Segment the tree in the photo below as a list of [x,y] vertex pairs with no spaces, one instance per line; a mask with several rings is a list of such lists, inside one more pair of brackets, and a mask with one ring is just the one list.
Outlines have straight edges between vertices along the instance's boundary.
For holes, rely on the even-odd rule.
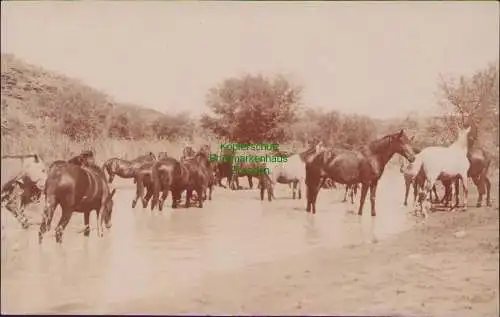
[[483,132],[483,136],[487,135],[494,134],[493,138],[496,139],[496,144],[498,147],[499,81],[499,76],[498,63],[489,65],[485,68],[477,72],[471,77],[461,76],[458,79],[452,78],[445,79],[442,75],[439,87],[440,97],[440,103],[443,108],[447,110],[449,115],[447,117],[449,126],[453,129],[458,124],[464,124],[468,119],[472,119]]
[[240,78],[229,78],[216,87],[209,90],[206,99],[207,105],[214,115],[202,115],[201,126],[211,131],[219,137],[236,142],[247,143],[266,142],[281,142],[288,139],[287,129],[296,119],[295,112],[301,100],[302,89],[289,82],[285,77],[279,75],[270,80],[261,75],[246,75]]

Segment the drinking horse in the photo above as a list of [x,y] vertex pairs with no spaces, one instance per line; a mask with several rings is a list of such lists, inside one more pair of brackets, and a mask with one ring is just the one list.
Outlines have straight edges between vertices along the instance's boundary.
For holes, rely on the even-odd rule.
[[376,217],[376,212],[375,205],[378,182],[383,173],[385,166],[395,153],[402,155],[412,163],[415,159],[415,155],[409,139],[404,131],[404,129],[396,133],[390,134],[371,142],[358,150],[332,149],[323,150],[311,156],[306,166],[307,202],[306,211],[316,213],[316,200],[321,184],[322,170],[337,183],[349,185],[361,183],[361,194],[358,215],[362,215],[363,208],[368,190],[370,188],[371,215]]
[[[467,174],[470,164],[467,157],[469,141],[471,126],[467,128],[459,130],[457,140],[448,147],[440,146],[436,146],[428,147],[422,150],[417,157],[417,159],[413,164],[413,171],[418,171],[422,168],[424,174],[426,179],[425,184],[418,195],[429,194],[428,200],[422,198],[421,211],[426,219],[428,216],[428,209],[430,209],[431,201],[430,193],[433,187],[440,177],[446,176],[447,177],[461,179],[464,193],[464,208],[467,209],[468,188],[467,183]],[[453,211],[458,205],[458,200],[455,205],[450,207]]]

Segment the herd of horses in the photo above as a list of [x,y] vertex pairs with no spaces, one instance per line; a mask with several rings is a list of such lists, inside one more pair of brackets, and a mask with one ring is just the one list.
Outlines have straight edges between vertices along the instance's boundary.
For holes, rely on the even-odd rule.
[[[258,178],[261,200],[267,195],[269,202],[274,199],[274,187],[278,184],[288,184],[292,192],[292,198],[300,199],[305,189],[306,212],[316,213],[316,199],[321,188],[335,187],[338,183],[346,186],[344,202],[349,194],[352,204],[360,186],[360,199],[358,214],[362,214],[365,201],[369,189],[372,216],[376,216],[376,196],[378,184],[387,164],[396,153],[409,163],[401,166],[406,188],[404,202],[406,206],[410,188],[413,184],[414,201],[423,216],[427,217],[431,202],[438,202],[436,182],[440,181],[446,189],[441,202],[447,206],[451,200],[453,186],[455,190],[456,203],[449,208],[456,209],[459,205],[459,186],[461,182],[465,197],[463,208],[467,209],[468,177],[472,178],[479,191],[477,206],[481,205],[485,192],[487,205],[491,205],[490,196],[491,183],[488,177],[488,170],[491,162],[490,155],[477,144],[477,129],[473,124],[459,131],[457,139],[449,146],[433,146],[422,149],[415,148],[404,130],[377,139],[356,150],[327,147],[321,142],[316,142],[304,151],[297,153],[278,153],[288,157],[287,163],[251,162],[214,162],[209,159],[211,147],[206,144],[196,151],[191,147],[185,147],[179,160],[163,151],[156,156],[150,152],[132,160],[112,158],[104,162],[102,166],[96,165],[94,151],[85,151],[67,161],[57,160],[47,167],[38,155],[2,156],[2,204],[17,218],[25,229],[30,225],[24,214],[24,208],[29,204],[43,199],[44,204],[42,221],[39,230],[39,243],[50,228],[55,209],[61,206],[61,217],[55,229],[56,242],[62,242],[63,233],[74,212],[83,213],[85,226],[84,235],[88,237],[90,232],[89,221],[90,214],[94,209],[97,214],[97,235],[103,236],[104,228],[111,229],[111,220],[114,207],[113,198],[116,191],[112,184],[116,176],[135,181],[136,193],[131,204],[134,209],[140,199],[143,208],[162,210],[170,192],[173,209],[178,208],[185,192],[184,207],[189,208],[193,202],[202,209],[206,200],[211,200],[214,186],[226,187],[221,181],[226,178],[226,185],[233,189],[240,189],[238,177],[248,177],[250,188],[254,188],[252,178]],[[248,174],[240,171],[249,171],[248,167],[267,167],[271,173]],[[11,172],[4,175],[4,165]],[[222,155],[235,155],[234,151]]]

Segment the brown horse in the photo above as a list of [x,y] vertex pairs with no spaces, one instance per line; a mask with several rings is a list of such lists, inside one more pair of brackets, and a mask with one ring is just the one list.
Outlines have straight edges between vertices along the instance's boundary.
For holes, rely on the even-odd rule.
[[[136,198],[132,202],[132,208],[136,208],[135,207],[140,197],[142,201],[143,208],[147,208],[147,206],[154,193],[154,184],[152,176],[153,171],[153,167],[156,162],[154,161],[150,161],[142,164],[136,171],[135,177],[136,189]],[[164,161],[168,160],[168,156],[167,152],[160,152],[158,156],[158,161]],[[144,197],[144,189],[146,189],[146,194]]]
[[144,163],[150,161],[155,161],[156,159],[155,155],[151,152],[149,152],[144,155],[138,157],[130,161],[117,158],[112,158],[106,161],[103,165],[102,169],[108,173],[109,177],[108,183],[112,183],[113,182],[115,175],[117,175],[124,179],[134,178],[134,183],[136,182],[135,175],[135,171]]
[[67,162],[61,161],[56,161],[50,166],[44,192],[45,196],[45,205],[43,219],[39,231],[39,243],[42,243],[44,233],[50,230],[51,224],[55,209],[59,205],[61,205],[62,213],[58,224],[56,228],[56,243],[62,243],[63,232],[70,220],[73,212],[79,212],[84,214],[84,218],[85,226],[84,235],[89,237],[90,231],[89,222],[90,212],[95,209],[98,217],[97,226],[98,237],[103,235],[103,224],[109,229],[111,226],[111,218],[113,206],[112,198],[116,190],[110,190],[103,170],[95,164],[85,164],[81,166]]
[[358,214],[361,215],[368,190],[370,187],[371,215],[376,216],[375,206],[377,185],[387,163],[395,153],[402,155],[412,163],[415,159],[415,155],[411,146],[410,141],[403,129],[402,130],[399,132],[390,134],[371,142],[359,150],[353,150],[335,149],[323,150],[311,156],[306,162],[307,206],[305,211],[315,213],[316,211],[316,201],[321,181],[323,171],[337,183],[346,184],[354,184],[361,183],[362,187]]
[[190,201],[194,190],[197,193],[198,207],[202,208],[207,188],[209,191],[209,200],[211,200],[212,190],[211,186],[210,186],[213,175],[210,162],[209,163],[208,154],[204,151],[200,151],[190,158],[186,158],[180,162],[179,169],[176,174],[172,186],[172,191],[173,201],[172,208],[177,208],[183,191],[186,190],[186,200],[185,207],[189,208]]
[[491,154],[483,148],[477,141],[478,136],[477,125],[473,121],[471,125],[472,129],[467,141],[468,143],[468,150],[467,157],[470,163],[470,166],[467,172],[467,176],[471,178],[478,189],[479,193],[476,205],[479,208],[482,204],[484,194],[486,193],[486,205],[491,207],[490,195],[491,187],[491,183],[488,175],[491,162]]
[[[161,212],[163,209],[164,203],[168,196],[168,191],[172,192],[174,179],[178,178],[181,172],[181,167],[180,162],[173,158],[168,157],[153,163],[151,174],[151,178],[153,185],[153,192],[151,204],[151,211],[155,211],[154,210],[157,205]],[[142,197],[142,193],[138,194]],[[145,205],[143,199],[143,206]]]
[[[136,188],[136,196],[132,202],[132,208],[135,208],[139,197],[142,201],[143,208],[147,208],[147,206],[154,193],[154,184],[152,179],[152,175],[153,167],[156,162],[155,161],[151,161],[143,164],[137,169],[135,174]],[[146,188],[146,194],[144,197],[144,188]],[[165,157],[161,160],[165,160]]]

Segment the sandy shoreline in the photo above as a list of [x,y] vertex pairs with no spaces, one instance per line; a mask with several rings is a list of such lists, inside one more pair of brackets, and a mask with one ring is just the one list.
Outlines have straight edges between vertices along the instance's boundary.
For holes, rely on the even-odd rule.
[[[295,256],[285,260],[259,264],[238,272],[213,275],[202,280],[199,286],[187,292],[117,304],[110,312],[116,313],[225,314],[384,314],[447,316],[499,316],[498,274],[499,266],[499,214],[497,208],[471,208],[468,212],[452,213],[434,213],[426,225],[421,224],[409,231],[383,242],[336,249],[319,248],[300,256]],[[465,231],[464,235],[455,233]]]

